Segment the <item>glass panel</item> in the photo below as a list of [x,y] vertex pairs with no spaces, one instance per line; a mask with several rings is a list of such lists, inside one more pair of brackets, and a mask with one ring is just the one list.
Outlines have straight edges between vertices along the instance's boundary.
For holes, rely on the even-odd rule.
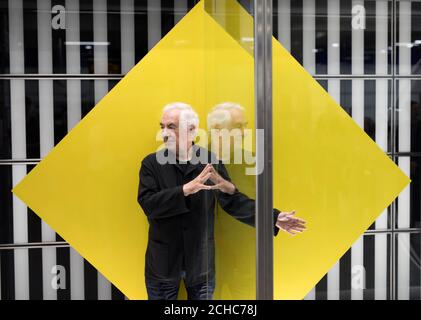
[[1,286],[0,295],[0,300],[112,300],[124,300],[124,296],[116,287],[112,285],[87,261],[82,258],[74,249],[67,246],[56,247],[52,246],[39,247],[0,249],[0,282]]
[[318,283],[306,298],[308,300],[370,300],[387,300],[391,299],[391,274],[390,235],[386,234],[377,234],[375,235],[366,235],[361,237],[330,270]]
[[2,46],[0,68],[0,73],[21,74],[125,74],[148,53],[157,42],[169,32],[172,28],[198,1],[194,0],[160,1],[106,0],[94,1],[90,0],[76,1],[39,1],[23,0],[10,2],[10,8],[7,0],[1,0],[0,5],[0,15],[4,18],[0,37]]
[[386,75],[391,73],[390,63],[391,59],[391,1],[384,0],[378,1],[361,1],[343,0],[339,1],[317,0],[304,1],[300,0],[274,0],[274,35],[280,42],[309,73],[313,75],[327,74],[332,75],[343,75],[350,74],[359,75],[377,74]]
[[409,79],[400,79],[396,81],[396,89],[398,93],[397,106],[395,120],[396,118],[396,136],[397,152],[420,152],[421,150],[421,80]]
[[421,25],[419,22],[421,18],[421,2],[417,1],[410,1],[398,0],[396,3],[397,7],[396,26],[397,29],[396,34],[396,54],[397,72],[401,75],[417,75],[421,74]]
[[421,195],[421,157],[415,156],[410,157],[399,157],[397,161],[400,167],[411,179],[411,183],[400,195],[397,200],[396,227],[399,228],[421,228],[421,201],[420,203]]
[[421,242],[421,233],[397,233],[395,238],[396,244],[396,298],[400,300],[420,300],[421,298]]

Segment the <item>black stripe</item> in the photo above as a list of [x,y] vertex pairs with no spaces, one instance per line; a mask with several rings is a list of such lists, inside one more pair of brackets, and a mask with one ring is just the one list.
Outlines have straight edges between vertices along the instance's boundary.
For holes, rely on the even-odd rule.
[[[80,9],[79,7],[80,15],[80,42],[93,42],[94,37],[93,34],[93,4],[92,0],[85,0],[80,2]],[[80,52],[81,74],[90,74],[94,73],[94,50],[93,45],[80,45]]]
[[174,24],[174,0],[161,0],[161,38],[162,38],[173,28]]
[[114,87],[119,81],[120,80],[108,80],[108,91],[111,91]]
[[95,93],[94,82],[97,80],[82,80],[81,83],[81,92],[82,96],[81,105],[81,109],[82,119],[95,105]]
[[[65,43],[66,39],[65,34],[65,29],[56,29],[52,28],[52,50],[53,64],[52,62],[53,68],[53,73],[66,73],[66,48]],[[65,0],[52,0],[51,5],[53,8],[56,4],[65,7]],[[58,14],[56,13],[52,14],[52,18]],[[85,2],[86,0],[82,1]]]
[[[398,44],[400,41],[399,35],[400,23],[400,1],[396,1],[395,23],[395,33],[396,41]],[[399,73],[399,46],[396,45],[396,43],[395,44],[395,62],[394,60],[395,66],[395,74],[398,75]]]
[[53,85],[54,107],[54,140],[55,146],[67,133],[67,88],[65,80],[53,80]]
[[410,169],[410,176],[411,180],[410,191],[410,227],[417,228],[421,228],[421,167],[421,157],[417,156],[413,156],[409,159],[411,160]]
[[14,261],[14,250],[0,250],[0,254],[1,282],[1,300],[15,300],[15,284]]
[[363,300],[374,300],[375,270],[375,235],[365,235],[363,238],[364,248],[363,257],[363,261],[365,272],[365,289],[363,292]]
[[26,134],[26,158],[40,158],[40,133],[39,110],[39,80],[25,80],[25,100]]
[[303,0],[291,0],[291,53],[297,61],[301,64],[303,63]]
[[108,47],[108,74],[121,74],[121,37],[125,35],[121,35],[121,23],[120,0],[107,0],[107,41],[110,43]]
[[189,10],[193,8],[199,1],[200,0],[188,0],[188,8]]
[[388,40],[388,74],[391,74],[392,72],[391,68],[392,58],[392,50],[390,49],[389,48],[392,48],[392,13],[391,15],[392,9],[392,1],[388,1],[387,8],[388,6],[388,37],[387,35]]
[[410,297],[411,300],[421,300],[421,234],[411,234],[410,239],[411,250],[410,251],[411,256],[410,273],[410,284],[411,288]]
[[[421,80],[411,80],[411,107],[410,105],[411,111],[411,150],[409,151],[416,152],[420,152],[421,150],[421,91]],[[420,38],[421,41],[421,35]],[[420,63],[421,66],[421,60]]]
[[366,12],[366,28],[364,31],[364,74],[376,74],[376,5],[375,1],[369,0],[364,1],[364,5]]
[[23,6],[23,21],[24,29],[23,27],[24,39],[24,57],[25,73],[38,73],[38,52],[37,19],[37,2],[32,0],[23,0],[22,4]]
[[[278,5],[280,0],[273,0],[273,7],[272,20],[273,28],[272,32],[275,39],[277,39],[279,42],[278,33],[278,25],[279,21],[278,10]],[[239,0],[240,3],[242,3],[246,2],[244,1]],[[246,8],[244,4],[243,5],[243,7]],[[249,0],[248,3],[250,3]],[[248,11],[249,13],[251,12],[249,11]]]
[[343,256],[340,260],[340,300],[351,300],[351,281],[352,277],[351,270],[351,247]]
[[386,281],[387,295],[386,299],[388,300],[391,299],[390,291],[391,285],[390,277],[391,273],[391,263],[390,265],[391,259],[391,244],[392,238],[390,234],[388,234],[387,237],[387,251],[386,249],[387,255],[387,279]]
[[13,200],[11,191],[10,191],[13,185],[12,174],[12,165],[2,165],[0,168],[0,201],[1,205],[0,210],[0,244],[11,244],[14,242],[13,235]]
[[68,247],[61,247],[63,248],[58,248],[56,249],[57,259],[57,265],[63,266],[65,271],[65,288],[59,288],[57,291],[57,300],[70,300],[71,296],[70,275],[71,270],[70,267],[70,248]]
[[327,275],[326,273],[320,281],[319,281],[315,287],[315,299],[318,300],[327,300],[327,289],[328,291],[327,284]]
[[97,271],[88,261],[84,259],[84,282],[85,296],[85,300],[98,300],[98,275]]
[[7,159],[11,159],[11,112],[10,89],[10,80],[0,80],[0,124],[1,122],[0,131],[1,138],[0,141],[0,158]]
[[125,296],[124,295],[118,288],[113,285],[111,287],[112,292],[111,299],[114,300],[125,300]]
[[[416,40],[421,41],[421,2],[412,1],[411,4],[411,41],[413,44]],[[421,74],[421,43],[411,48],[411,56],[412,74]]]
[[364,129],[367,134],[375,141],[375,137],[376,125],[375,121],[376,119],[376,112],[375,108],[376,104],[376,80],[365,80],[364,83]]
[[43,279],[42,274],[43,276],[42,263],[42,248],[34,248],[32,249],[28,249],[29,273],[29,300],[43,300]]
[[[41,219],[28,207],[27,212],[28,210],[28,242],[38,242],[36,243],[42,242],[42,226]],[[27,172],[29,173],[35,166],[36,165],[30,164],[32,165],[27,165]]]
[[343,109],[351,116],[352,116],[352,80],[340,80],[340,104]]
[[316,74],[327,74],[327,52],[328,48],[327,29],[327,0],[316,0],[316,28],[315,32],[316,40],[316,53],[315,57],[316,61]]
[[0,0],[0,73],[6,73],[4,74],[10,73],[9,61],[9,30],[8,7],[8,0]]
[[328,81],[326,80],[322,80],[318,79],[320,80],[316,80],[323,88],[327,93],[328,91]]
[[340,0],[340,74],[350,74],[352,71],[352,17],[351,13],[352,7],[352,1],[348,0]]
[[136,63],[140,61],[148,52],[148,32],[147,9],[147,0],[138,0],[134,2],[135,14],[134,20],[135,26],[135,59]]

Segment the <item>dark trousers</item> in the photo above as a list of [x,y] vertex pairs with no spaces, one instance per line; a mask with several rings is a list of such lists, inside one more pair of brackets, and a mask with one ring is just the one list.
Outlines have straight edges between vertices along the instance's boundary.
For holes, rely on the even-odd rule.
[[[177,299],[180,283],[180,281],[176,282],[172,282],[162,281],[150,279],[145,279],[148,296],[148,300],[175,300]],[[188,300],[212,300],[215,286],[215,280],[208,280],[206,282],[191,286],[186,286],[187,296],[188,294]]]

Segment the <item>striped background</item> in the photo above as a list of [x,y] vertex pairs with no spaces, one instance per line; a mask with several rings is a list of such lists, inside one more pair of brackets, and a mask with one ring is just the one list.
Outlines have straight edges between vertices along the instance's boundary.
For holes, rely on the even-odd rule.
[[[20,201],[9,192],[64,136],[195,4],[193,0],[0,0],[0,264],[0,299],[125,299],[123,295]],[[420,262],[421,240],[421,142],[421,1],[305,0],[273,0],[274,35],[378,144],[411,178],[413,182],[312,290],[305,299],[421,299],[421,269]],[[65,29],[51,29],[52,8],[58,4],[66,9]],[[363,5],[366,12],[365,30],[352,29],[352,7]],[[55,275],[51,269],[56,265],[65,266],[66,287],[56,290],[51,285]],[[251,12],[251,0],[239,1]],[[365,289],[359,289],[361,274],[365,275],[362,285]]]

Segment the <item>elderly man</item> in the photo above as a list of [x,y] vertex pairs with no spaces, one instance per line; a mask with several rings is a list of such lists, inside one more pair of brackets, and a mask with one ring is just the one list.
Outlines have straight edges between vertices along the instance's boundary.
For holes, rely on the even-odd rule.
[[[145,281],[149,299],[176,299],[181,279],[184,278],[189,299],[212,299],[215,284],[214,217],[215,201],[217,201],[225,211],[243,223],[254,226],[255,210],[255,201],[249,198],[239,191],[231,181],[223,164],[217,161],[215,155],[194,143],[199,125],[198,116],[189,105],[182,103],[173,103],[164,107],[160,124],[162,135],[166,148],[149,155],[143,159],[139,175],[138,201],[147,216],[149,223],[148,245],[145,260]],[[274,234],[277,234],[279,226],[291,232],[302,232],[305,228],[303,220],[293,217],[293,213],[285,213],[274,209]],[[164,164],[163,159],[169,160]]]

